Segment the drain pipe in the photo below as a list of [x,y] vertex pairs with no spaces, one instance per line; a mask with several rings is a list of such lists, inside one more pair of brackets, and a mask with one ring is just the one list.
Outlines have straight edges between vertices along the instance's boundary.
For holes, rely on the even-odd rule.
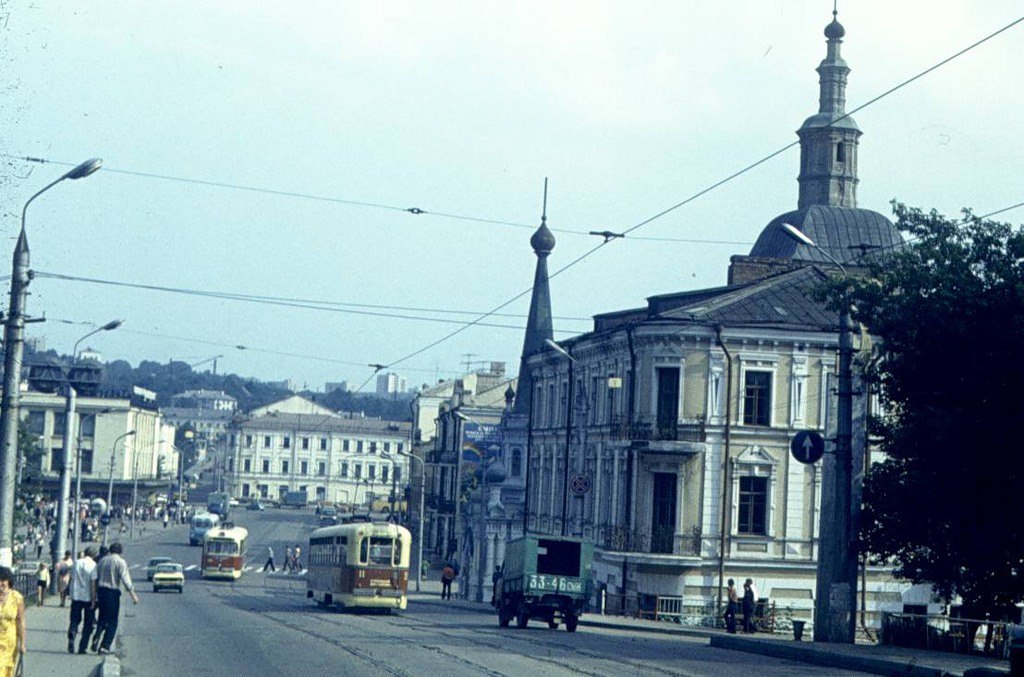
[[[626,332],[630,358],[630,373],[627,409],[627,427],[632,437],[634,426],[634,418],[636,379],[636,357],[633,333],[635,326],[631,324],[626,327]],[[634,452],[631,437],[630,446],[627,450],[627,458],[625,484],[625,522],[630,541],[627,545],[626,552],[632,547],[632,497]],[[622,583],[623,605],[624,607],[627,584],[628,564],[628,556],[624,554],[622,565]]]
[[717,344],[722,350],[726,359],[726,398],[724,436],[724,445],[722,467],[722,496],[720,522],[721,526],[720,535],[719,586],[717,596],[716,611],[717,617],[722,617],[723,591],[725,580],[726,542],[728,530],[728,500],[729,478],[729,464],[731,420],[732,384],[732,357],[722,337],[722,324],[715,327]]

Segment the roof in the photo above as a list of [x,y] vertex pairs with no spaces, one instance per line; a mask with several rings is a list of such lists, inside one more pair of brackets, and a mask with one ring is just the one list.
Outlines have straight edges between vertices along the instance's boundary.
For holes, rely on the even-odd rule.
[[291,431],[297,434],[335,433],[370,434],[408,437],[411,423],[369,418],[348,418],[335,414],[326,415],[314,414],[299,414],[272,412],[267,414],[248,418],[238,422],[237,426],[239,430],[268,430]]
[[750,257],[786,258],[832,265],[829,258],[813,247],[799,243],[782,230],[782,225],[788,223],[800,230],[820,247],[841,262],[847,262],[858,256],[875,250],[888,253],[903,246],[903,239],[896,226],[883,215],[875,211],[857,208],[821,205],[813,205],[783,214],[772,220],[762,231],[750,252]]
[[825,308],[824,304],[813,299],[813,291],[829,276],[821,267],[811,265],[789,271],[746,284],[697,290],[649,297],[647,311],[631,311],[616,319],[613,312],[595,317],[595,331],[609,330],[629,322],[655,322],[661,320],[692,322],[696,324],[721,324],[733,327],[742,326],[834,332],[838,322],[838,314]]

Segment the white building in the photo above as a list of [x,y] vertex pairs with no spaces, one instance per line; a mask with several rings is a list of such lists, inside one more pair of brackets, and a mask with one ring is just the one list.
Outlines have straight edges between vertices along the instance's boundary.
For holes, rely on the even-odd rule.
[[368,506],[377,501],[403,497],[408,475],[408,461],[400,453],[410,449],[410,423],[376,419],[347,417],[297,395],[255,410],[232,423],[231,456],[228,463],[229,491],[238,498],[255,496],[281,499],[287,491],[306,491],[311,499],[353,506]]
[[381,396],[386,395],[405,393],[407,389],[406,379],[394,373],[386,373],[377,376],[376,387],[376,394]]

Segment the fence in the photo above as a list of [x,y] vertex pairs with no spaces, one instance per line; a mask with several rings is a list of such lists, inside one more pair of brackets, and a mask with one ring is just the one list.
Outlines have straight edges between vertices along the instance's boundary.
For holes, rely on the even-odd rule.
[[941,615],[929,615],[886,612],[882,614],[881,643],[892,645],[963,654],[983,654],[1005,659],[1009,659],[1009,623],[987,620],[958,618]]
[[14,578],[14,589],[20,592],[27,600],[34,599],[36,594],[37,576],[35,572],[16,572]]
[[[717,606],[714,601],[701,604],[686,604],[681,596],[663,595],[611,594],[602,591],[598,601],[598,612],[607,615],[616,615],[651,620],[671,622],[690,627],[724,628],[724,616],[718,613]],[[787,616],[781,616],[774,602],[763,598],[758,601],[755,609],[754,622],[757,629],[764,633],[788,632],[792,630],[791,619]]]

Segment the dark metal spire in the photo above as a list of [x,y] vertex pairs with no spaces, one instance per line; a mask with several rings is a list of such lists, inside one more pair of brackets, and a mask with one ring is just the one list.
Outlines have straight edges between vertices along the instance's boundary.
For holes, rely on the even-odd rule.
[[541,223],[529,241],[537,257],[534,281],[518,377],[514,409],[515,413],[528,416],[532,402],[533,388],[533,380],[527,368],[526,362],[529,357],[545,348],[545,340],[553,339],[553,327],[548,274],[546,259],[555,246],[555,239],[546,224],[547,180],[545,178],[544,189],[544,198]]

